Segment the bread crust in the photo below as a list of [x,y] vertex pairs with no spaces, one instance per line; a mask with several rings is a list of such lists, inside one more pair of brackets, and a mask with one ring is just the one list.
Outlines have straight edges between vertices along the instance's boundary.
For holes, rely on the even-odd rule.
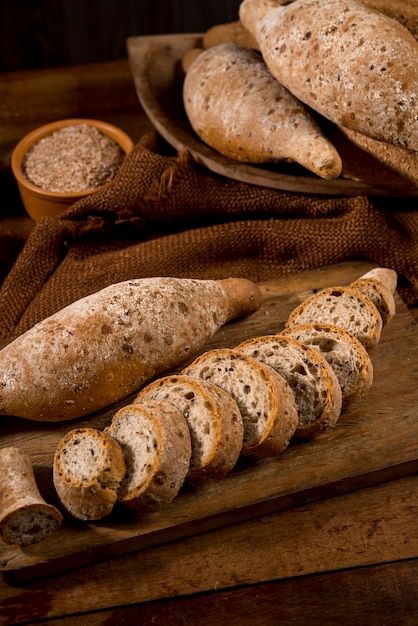
[[296,428],[295,435],[302,438],[309,438],[322,431],[336,424],[341,414],[342,402],[341,388],[334,372],[330,366],[322,356],[312,348],[292,338],[281,335],[266,335],[247,340],[236,346],[237,350],[269,366],[285,379],[294,394],[298,416],[298,424]]
[[77,428],[68,432],[60,441],[55,452],[53,470],[53,480],[55,488],[62,505],[71,516],[84,521],[102,519],[111,513],[116,502],[119,485],[126,472],[126,468],[121,448],[115,440],[103,432],[93,428]]
[[353,129],[379,140],[385,141],[418,151],[418,126],[416,120],[416,85],[418,81],[418,69],[417,65],[418,43],[412,34],[397,21],[354,0],[301,0],[282,7],[271,8],[274,3],[263,0],[244,0],[240,6],[240,20],[257,40],[265,62],[274,76],[300,100],[328,119],[341,126]]
[[191,438],[186,419],[179,410],[170,403],[148,399],[140,403],[127,405],[115,413],[105,432],[118,441],[123,451],[127,470],[118,492],[119,502],[141,513],[157,510],[170,504],[182,487],[190,467],[191,451]]
[[237,403],[243,419],[244,426],[243,455],[258,458],[277,456],[287,447],[295,431],[298,421],[297,413],[293,395],[285,380],[269,367],[235,349],[221,348],[204,352],[181,372],[189,376],[209,380],[231,394]]
[[216,385],[210,382],[179,374],[167,376],[153,381],[141,390],[133,403],[136,404],[148,399],[158,400],[171,403],[183,414],[187,421],[190,430],[192,450],[188,479],[212,478],[224,476],[235,466],[242,449],[244,428],[241,414],[235,401],[232,396]]
[[323,289],[307,298],[290,313],[285,326],[287,328],[305,323],[319,322],[332,323],[344,328],[350,332],[368,349],[379,342],[383,325],[381,317],[376,307],[368,296],[358,290],[348,287],[333,286]]
[[19,448],[11,446],[0,449],[0,539],[6,544],[16,544],[25,546],[42,541],[60,527],[63,519],[61,512],[54,506],[46,502],[41,495],[38,488],[29,456]]
[[41,322],[0,351],[0,413],[41,421],[60,421],[72,419],[92,413],[121,400],[133,393],[149,380],[176,367],[202,348],[207,340],[225,323],[235,317],[249,314],[259,308],[262,300],[261,292],[255,284],[244,279],[229,279],[217,281],[157,277],[145,279],[134,279],[118,283],[77,301]]

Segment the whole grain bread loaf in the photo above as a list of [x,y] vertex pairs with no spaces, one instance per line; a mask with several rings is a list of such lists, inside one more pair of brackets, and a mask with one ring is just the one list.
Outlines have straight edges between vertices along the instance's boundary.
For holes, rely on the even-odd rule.
[[53,469],[53,482],[61,503],[68,513],[75,518],[82,520],[98,520],[110,514],[116,502],[119,486],[126,473],[126,467],[121,448],[114,439],[101,431],[94,428],[74,428],[66,434],[59,443],[55,451]]
[[356,130],[371,137],[406,147],[418,151],[418,125],[416,117],[416,86],[418,82],[418,43],[412,34],[399,22],[355,0],[299,0],[284,6],[278,6],[276,0],[244,0],[240,6],[239,15],[243,24],[257,40],[264,60],[273,75],[296,97],[326,118],[341,126]]
[[234,398],[242,415],[244,427],[242,454],[259,458],[279,455],[287,447],[298,423],[298,418],[293,393],[285,380],[270,367],[235,349],[219,348],[203,353],[181,372],[186,375],[209,381],[221,387]]
[[189,470],[191,455],[191,439],[188,424],[182,413],[169,402],[144,399],[141,403],[127,405],[116,412],[105,432],[119,443],[122,449],[126,465],[126,473],[120,484],[118,495],[119,502],[141,513],[157,510],[170,504],[182,487]]
[[286,160],[297,162],[320,177],[327,179],[337,178],[341,172],[342,166],[341,158],[333,145],[324,135],[310,111],[274,78],[258,53],[233,43],[225,43],[210,48],[199,54],[188,69],[183,86],[183,99],[187,116],[194,130],[203,141],[222,154],[241,162],[264,163]]
[[298,418],[298,422],[295,433],[298,437],[309,438],[317,433],[335,425],[341,415],[342,401],[342,394],[340,385],[334,371],[324,358],[314,349],[293,338],[282,335],[266,335],[246,340],[237,346],[236,350],[267,365],[277,372],[288,384],[294,395]]
[[242,417],[237,404],[231,395],[218,386],[207,380],[196,379],[189,376],[179,374],[167,376],[156,380],[150,383],[141,390],[135,400],[134,404],[140,403],[144,400],[150,399],[172,403],[183,415],[187,421],[190,430],[192,450],[188,478],[218,477],[226,475],[235,465],[241,452],[243,441],[244,430]]
[[0,351],[0,414],[13,415],[33,420],[56,421],[73,419],[99,410],[127,397],[152,378],[166,372],[192,357],[221,326],[233,318],[250,314],[260,307],[263,297],[256,284],[244,279],[200,280],[165,277],[125,280],[77,301],[42,321]]

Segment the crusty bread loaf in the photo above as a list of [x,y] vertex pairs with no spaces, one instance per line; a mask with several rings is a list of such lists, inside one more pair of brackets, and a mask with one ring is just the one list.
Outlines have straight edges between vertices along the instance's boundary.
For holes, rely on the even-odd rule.
[[252,313],[260,307],[263,298],[259,289],[253,282],[244,279],[202,280],[157,277],[129,280],[113,285],[77,301],[41,322],[0,351],[0,414],[8,414],[34,420],[55,421],[72,419],[102,409],[132,394],[150,379],[179,365],[201,349],[209,338],[225,323],[231,319]]
[[286,323],[286,327],[292,327],[300,324],[321,322],[331,323],[346,329],[350,332],[367,348],[377,344],[380,339],[383,324],[380,314],[370,299],[360,291],[347,287],[339,287],[335,286],[323,289],[307,298],[291,312]]
[[298,423],[295,433],[298,437],[308,438],[336,424],[340,416],[342,405],[342,395],[339,383],[331,367],[321,355],[312,348],[290,337],[278,335],[266,335],[244,341],[236,347],[236,350],[264,363],[273,369],[286,380],[294,395],[298,416]]
[[118,443],[112,438],[103,432],[93,428],[74,428],[62,438],[57,447],[54,455],[53,480],[56,491],[63,506],[71,516],[81,520],[98,520],[110,514],[117,500],[117,495],[120,483],[125,475],[126,467],[122,451]]
[[183,89],[183,101],[188,118],[196,134],[206,143],[219,152],[231,158],[242,162],[263,163],[285,160],[293,160],[322,178],[331,179],[339,176],[343,164],[335,148],[325,136],[308,109],[285,89],[272,75],[258,53],[233,43],[225,43],[208,49],[201,53],[190,66],[185,77]]
[[291,337],[317,350],[332,368],[340,384],[343,400],[356,393],[366,391],[373,383],[373,365],[367,350],[353,334],[338,326],[321,322],[317,322],[288,328],[283,330],[281,334],[287,337]]
[[286,6],[278,6],[274,0],[245,0],[240,4],[239,16],[241,21],[257,40],[264,60],[273,75],[300,100],[325,117],[341,126],[353,129],[380,140],[418,151],[418,126],[416,118],[416,86],[418,82],[418,43],[412,34],[397,21],[354,0],[299,0]]
[[170,403],[144,399],[141,403],[127,405],[115,413],[105,432],[118,441],[123,451],[127,470],[119,488],[118,499],[121,503],[139,512],[143,513],[159,509],[170,504],[177,495],[183,484],[189,470],[191,455],[191,439],[186,419],[179,410]]
[[16,544],[24,546],[42,541],[60,527],[62,521],[62,515],[58,509],[44,500],[39,491],[30,458],[24,451],[19,448],[11,446],[0,449],[0,539],[7,544]]
[[221,387],[235,399],[243,418],[244,434],[242,454],[259,458],[278,455],[286,448],[295,431],[298,421],[294,397],[286,381],[268,366],[236,350],[224,348],[220,348],[205,352],[183,370],[183,374],[212,382]]
[[383,326],[385,326],[394,316],[396,312],[396,306],[393,293],[389,287],[383,282],[378,279],[371,277],[362,277],[351,283],[350,287],[357,290],[367,295],[374,304],[381,315]]
[[140,403],[145,399],[150,399],[169,402],[175,406],[186,418],[190,430],[192,449],[188,478],[217,477],[226,475],[235,465],[241,452],[244,431],[242,417],[238,407],[232,396],[216,385],[210,382],[179,374],[163,377],[152,382],[142,389],[133,403]]

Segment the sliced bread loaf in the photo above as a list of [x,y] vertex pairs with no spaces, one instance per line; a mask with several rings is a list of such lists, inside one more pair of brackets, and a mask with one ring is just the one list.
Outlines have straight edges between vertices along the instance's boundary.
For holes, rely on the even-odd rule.
[[68,432],[59,443],[55,452],[53,470],[53,480],[56,491],[63,506],[73,517],[82,520],[98,520],[110,514],[117,500],[117,494],[120,483],[126,472],[126,468],[121,448],[115,440],[103,432],[93,428],[77,428]]
[[365,390],[371,386],[373,381],[373,366],[369,354],[361,342],[348,331],[336,325],[319,322],[291,327],[283,330],[282,335],[293,338],[315,349],[329,363],[338,379],[341,389],[343,399]]
[[241,452],[244,431],[242,417],[236,402],[231,395],[218,386],[210,382],[179,374],[164,377],[154,381],[142,389],[133,404],[141,403],[145,399],[161,400],[173,404],[186,418],[190,430],[192,449],[189,473],[188,478],[215,477],[224,476],[234,467]]
[[350,285],[351,288],[358,290],[368,296],[375,305],[381,316],[383,327],[394,317],[396,311],[396,307],[393,292],[385,283],[376,278],[369,278],[362,276]]
[[295,434],[300,437],[311,437],[316,433],[334,425],[340,417],[342,402],[342,395],[340,386],[336,376],[330,366],[322,356],[315,350],[290,337],[278,335],[267,335],[247,340],[237,346],[236,350],[266,364],[272,368],[285,379],[293,392],[298,413],[298,423]]
[[42,541],[57,529],[62,523],[62,514],[56,507],[45,502],[39,491],[30,458],[22,449],[13,446],[0,449],[0,538],[6,544],[16,544],[24,546]]
[[225,347],[205,352],[181,372],[192,377],[210,381],[222,388],[234,398],[242,415],[244,427],[242,454],[259,458],[278,455],[286,448],[295,431],[298,421],[294,397],[286,381],[268,366],[240,352]]
[[118,441],[123,451],[127,470],[118,490],[118,501],[141,513],[159,509],[171,503],[178,493],[183,484],[189,469],[191,454],[191,438],[186,419],[179,410],[170,403],[145,399],[139,404],[131,404],[120,409],[113,417],[110,425],[104,431]]
[[349,331],[367,348],[377,344],[380,339],[383,324],[381,317],[376,307],[368,296],[357,290],[349,287],[340,287],[336,286],[323,289],[307,298],[291,312],[286,324],[286,328],[307,323],[325,322],[337,325]]

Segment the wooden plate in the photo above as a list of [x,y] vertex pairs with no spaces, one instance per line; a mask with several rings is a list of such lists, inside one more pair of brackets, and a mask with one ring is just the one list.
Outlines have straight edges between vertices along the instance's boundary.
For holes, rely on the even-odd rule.
[[[184,74],[181,64],[182,57],[188,50],[201,44],[202,34],[177,34],[175,35],[157,35],[145,37],[131,37],[127,39],[128,56],[135,86],[140,103],[157,131],[176,150],[187,149],[196,161],[211,171],[235,180],[278,190],[319,195],[338,196],[368,195],[410,197],[418,196],[418,187],[413,187],[407,182],[401,186],[383,187],[377,184],[339,178],[333,181],[327,181],[313,175],[300,166],[284,162],[268,166],[248,165],[233,160],[218,153],[199,140],[188,121],[182,102],[182,89]],[[388,180],[383,171],[378,180]]]

